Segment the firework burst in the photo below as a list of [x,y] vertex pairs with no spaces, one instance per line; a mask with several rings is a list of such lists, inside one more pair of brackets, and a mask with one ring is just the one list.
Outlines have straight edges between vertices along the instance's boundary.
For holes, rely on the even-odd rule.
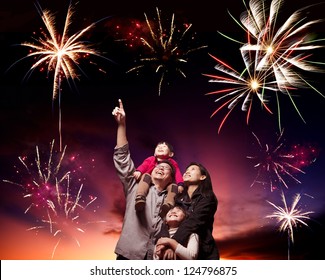
[[302,145],[295,145],[291,148],[286,148],[285,144],[282,140],[284,130],[282,130],[277,139],[275,145],[267,144],[263,145],[258,137],[255,133],[252,133],[258,145],[259,151],[258,155],[251,156],[247,156],[247,158],[258,162],[254,166],[257,170],[257,175],[251,185],[251,187],[256,184],[269,185],[271,192],[283,186],[289,188],[285,178],[289,178],[295,182],[300,184],[301,182],[296,176],[296,174],[303,174],[305,173],[302,168],[311,164],[316,158],[318,153],[316,148],[311,146],[305,147]]
[[[28,156],[18,157],[23,169],[17,167],[16,177],[21,177],[21,181],[17,182],[8,180],[3,181],[18,186],[23,190],[23,197],[29,201],[29,204],[25,211],[25,214],[31,213],[37,217],[36,221],[38,225],[32,227],[27,230],[33,230],[48,229],[51,235],[57,239],[57,241],[52,251],[52,259],[62,238],[71,238],[80,246],[78,239],[78,233],[84,233],[83,225],[96,222],[85,221],[87,220],[82,216],[86,209],[98,198],[92,195],[83,195],[83,183],[86,179],[81,172],[82,166],[77,164],[76,160],[76,156],[71,156],[68,160],[65,156],[66,152],[66,145],[61,153],[54,150],[54,141],[53,139],[48,153],[41,153],[37,145],[34,160],[30,160]],[[72,177],[77,178],[77,180],[72,180]],[[71,168],[68,171],[67,166]],[[104,221],[95,221],[99,223]]]
[[304,220],[310,220],[309,215],[315,212],[310,211],[303,211],[302,209],[298,208],[298,204],[301,198],[301,194],[296,194],[293,199],[291,206],[288,206],[284,193],[282,191],[281,196],[284,207],[279,206],[269,201],[266,201],[276,209],[272,214],[266,216],[266,218],[275,218],[280,225],[279,230],[281,232],[287,232],[288,238],[288,259],[290,259],[290,243],[294,243],[294,239],[293,230],[300,224],[307,226],[309,225]]
[[[302,9],[295,12],[285,21],[283,25],[278,28],[276,23],[280,9],[284,0],[273,0],[270,5],[269,14],[265,6],[264,0],[250,0],[249,7],[246,12],[242,13],[240,20],[242,24],[247,32],[249,42],[243,45],[240,49],[242,52],[251,51],[256,51],[255,62],[257,70],[272,69],[280,90],[285,89],[288,85],[298,87],[302,86],[302,81],[299,75],[295,72],[292,65],[302,70],[311,71],[315,72],[321,70],[305,58],[310,57],[301,55],[294,55],[295,53],[303,51],[312,50],[323,46],[318,45],[314,45],[314,40],[309,39],[313,37],[307,33],[308,28],[317,23],[321,22],[321,20],[317,20],[305,22],[301,17]],[[250,37],[253,37],[256,43],[252,43]]]
[[206,95],[222,95],[218,98],[214,102],[224,102],[212,113],[211,117],[212,117],[227,105],[229,111],[222,120],[218,129],[218,133],[219,133],[226,120],[234,108],[242,101],[241,110],[246,112],[246,123],[248,124],[253,103],[254,98],[258,100],[266,110],[270,113],[272,112],[267,105],[268,100],[267,95],[267,91],[277,91],[278,89],[275,81],[269,81],[269,73],[265,72],[259,72],[252,68],[252,63],[247,55],[244,60],[246,67],[242,74],[215,56],[209,55],[218,63],[215,67],[215,69],[222,73],[222,76],[213,74],[202,74],[212,79],[208,82],[221,83],[227,86],[226,88],[207,93]]
[[83,72],[80,66],[80,61],[83,59],[89,59],[89,56],[92,55],[104,58],[89,43],[82,39],[84,35],[92,29],[98,22],[93,23],[81,30],[70,36],[68,34],[74,12],[74,7],[70,2],[65,20],[62,35],[57,30],[54,14],[47,10],[43,10],[39,4],[36,4],[36,7],[46,28],[45,30],[42,30],[39,38],[34,38],[33,42],[25,42],[20,45],[30,48],[29,54],[15,63],[27,58],[33,58],[36,60],[26,75],[26,76],[30,75],[36,68],[43,72],[45,68],[48,75],[53,72],[53,83],[52,100],[59,99],[59,123],[60,145],[60,150],[62,150],[61,105],[61,84],[64,79],[69,83],[79,79],[79,72]]
[[[251,57],[256,71],[262,71],[270,72],[277,84],[278,91],[275,91],[277,105],[279,126],[281,131],[281,118],[278,92],[284,93],[290,100],[301,119],[305,122],[293,98],[292,90],[302,88],[311,88],[325,98],[325,96],[306,79],[301,72],[323,72],[321,66],[325,63],[308,60],[312,55],[314,50],[324,46],[316,44],[325,39],[315,39],[315,35],[308,33],[312,27],[323,20],[316,20],[306,21],[306,17],[303,16],[303,12],[309,7],[305,7],[294,12],[280,26],[277,22],[280,17],[280,9],[283,4],[283,0],[272,0],[268,9],[264,0],[249,0],[249,7],[245,3],[246,11],[241,14],[239,21],[232,17],[247,34],[247,43],[241,43],[240,52],[243,57],[247,56]],[[230,38],[222,33],[225,37]]]
[[194,35],[189,35],[192,24],[184,23],[182,27],[176,26],[174,13],[173,14],[168,28],[163,27],[160,10],[156,7],[157,15],[157,20],[149,20],[148,16],[144,13],[147,27],[147,32],[141,36],[135,37],[140,39],[144,48],[144,56],[139,59],[138,65],[128,70],[127,72],[131,72],[135,71],[138,72],[148,66],[154,70],[160,76],[158,92],[160,96],[163,83],[167,78],[169,76],[176,73],[186,78],[186,75],[183,69],[185,64],[188,62],[188,56],[193,52],[208,46],[202,46],[191,48],[187,47],[190,45],[190,41],[185,39],[188,37],[194,40]]

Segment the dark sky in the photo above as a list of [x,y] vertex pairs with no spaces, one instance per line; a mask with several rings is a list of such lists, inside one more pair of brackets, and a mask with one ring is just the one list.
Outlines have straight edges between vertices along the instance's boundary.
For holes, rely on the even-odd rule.
[[[0,4],[0,39],[1,43],[0,76],[0,122],[2,134],[0,142],[1,222],[4,226],[1,235],[1,259],[48,259],[57,240],[46,228],[37,232],[25,230],[40,223],[41,214],[36,210],[23,214],[30,204],[19,187],[1,180],[24,181],[27,177],[15,173],[21,166],[17,157],[27,155],[31,160],[35,155],[35,147],[39,146],[46,153],[49,149],[49,143],[54,139],[58,150],[58,113],[60,107],[62,115],[62,135],[63,145],[67,145],[67,158],[74,156],[80,161],[86,179],[83,190],[86,197],[92,195],[98,198],[83,215],[83,220],[106,221],[86,226],[86,233],[80,237],[80,248],[67,238],[57,250],[54,259],[114,259],[114,247],[120,230],[123,207],[123,198],[119,182],[112,164],[112,152],[115,145],[115,123],[111,113],[120,97],[123,101],[127,112],[128,136],[134,161],[137,165],[146,157],[152,154],[155,144],[162,139],[171,142],[175,149],[175,155],[183,172],[190,161],[200,161],[210,170],[219,204],[215,219],[214,235],[219,245],[221,257],[225,259],[287,259],[287,238],[285,232],[279,232],[277,221],[264,218],[274,210],[267,200],[282,206],[279,188],[271,192],[269,184],[252,184],[258,170],[246,156],[258,154],[258,146],[252,132],[259,136],[262,146],[275,144],[279,131],[274,95],[269,104],[274,110],[272,115],[262,109],[258,102],[254,103],[249,123],[246,125],[246,113],[237,108],[232,111],[219,134],[218,127],[228,110],[224,109],[211,118],[211,114],[217,108],[216,97],[205,94],[221,88],[201,74],[218,74],[214,67],[217,63],[208,54],[215,55],[241,71],[243,66],[238,50],[239,45],[221,36],[219,31],[241,41],[245,39],[245,33],[230,16],[228,11],[237,19],[245,8],[241,0],[222,1],[215,6],[209,1],[153,1],[111,2],[80,0],[75,10],[75,16],[70,29],[75,32],[98,20],[102,19],[87,38],[108,59],[94,58],[91,64],[81,61],[83,72],[71,87],[63,80],[61,92],[61,104],[58,99],[52,100],[53,77],[38,69],[32,72],[29,78],[23,78],[33,63],[33,58],[14,63],[28,54],[28,49],[18,45],[37,37],[43,24],[32,1],[13,1]],[[316,160],[302,167],[302,171],[293,174],[301,183],[284,174],[288,187],[284,188],[289,206],[295,193],[303,193],[299,206],[306,211],[311,211],[308,227],[300,226],[294,230],[295,242],[291,249],[292,259],[324,259],[324,220],[325,208],[324,173],[325,161],[323,149],[325,144],[324,125],[324,112],[325,98],[311,88],[295,90],[295,103],[304,117],[305,123],[300,118],[287,95],[280,95],[281,113],[281,124],[283,128],[284,153],[289,153],[294,145],[299,145],[306,154],[304,159],[310,159],[310,146],[317,150]],[[186,78],[172,73],[164,81],[160,96],[158,92],[159,76],[149,67],[137,75],[125,72],[135,65],[139,58],[146,55],[139,46],[125,46],[129,41],[122,41],[133,27],[134,22],[144,23],[144,12],[151,18],[156,15],[155,7],[160,7],[163,17],[162,23],[168,25],[171,13],[175,13],[177,23],[192,23],[191,33],[195,37],[187,43],[207,47],[192,54],[183,68]],[[55,12],[59,30],[64,19],[68,1],[39,1],[42,8]],[[306,1],[283,1],[282,18],[307,5]],[[325,92],[322,82],[324,73],[305,73],[309,81],[321,92]],[[321,17],[321,9],[310,7],[310,20]],[[320,60],[324,57],[321,50],[315,50],[313,59]],[[68,160],[62,168],[67,171],[76,167]],[[324,24],[314,26],[312,33],[323,29]],[[31,256],[29,246],[36,248]]]

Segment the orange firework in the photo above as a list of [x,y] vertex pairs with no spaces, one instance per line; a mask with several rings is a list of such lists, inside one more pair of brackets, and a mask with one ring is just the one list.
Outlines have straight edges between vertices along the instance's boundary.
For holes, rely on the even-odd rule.
[[[53,72],[53,91],[52,96],[53,100],[59,97],[59,107],[60,103],[61,83],[64,78],[69,82],[79,78],[78,70],[81,70],[79,64],[80,60],[85,58],[88,59],[89,55],[93,55],[102,57],[90,44],[82,40],[81,38],[94,27],[96,23],[93,23],[85,28],[70,36],[68,35],[70,26],[72,22],[72,17],[74,12],[74,8],[72,4],[69,5],[68,9],[62,34],[57,31],[55,24],[55,19],[54,14],[47,10],[43,10],[38,3],[36,7],[46,28],[38,39],[34,38],[34,42],[25,42],[20,44],[31,49],[28,55],[22,59],[33,57],[36,58],[36,62],[32,66],[27,74],[38,68],[43,69],[43,65],[47,69],[47,73]],[[62,150],[61,115],[61,107],[59,113],[60,150]]]

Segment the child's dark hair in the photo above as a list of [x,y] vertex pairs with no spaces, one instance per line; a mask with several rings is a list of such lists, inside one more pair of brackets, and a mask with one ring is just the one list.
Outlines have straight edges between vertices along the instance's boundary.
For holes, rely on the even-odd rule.
[[189,214],[187,210],[182,205],[178,204],[176,204],[176,205],[172,207],[169,211],[175,208],[177,208],[181,210],[185,215],[185,220],[187,218]]
[[174,149],[172,145],[169,143],[165,141],[162,141],[158,142],[156,146],[158,146],[160,144],[165,144],[168,148],[170,151],[170,152],[174,153]]

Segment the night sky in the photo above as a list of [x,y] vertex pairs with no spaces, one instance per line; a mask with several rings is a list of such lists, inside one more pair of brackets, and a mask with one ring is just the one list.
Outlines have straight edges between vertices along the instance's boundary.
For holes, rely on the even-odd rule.
[[[279,93],[283,134],[278,144],[279,128],[275,97],[270,98],[271,115],[255,98],[248,125],[246,121],[246,112],[241,111],[239,104],[231,113],[218,134],[218,126],[228,111],[226,107],[210,118],[217,107],[216,96],[205,94],[222,88],[223,84],[209,83],[209,78],[201,74],[222,74],[213,68],[217,64],[209,54],[216,56],[240,71],[244,68],[239,51],[239,44],[224,37],[219,32],[241,41],[246,41],[245,33],[232,18],[230,14],[238,20],[245,7],[241,0],[231,0],[211,6],[211,1],[141,1],[104,3],[99,0],[79,0],[70,29],[72,34],[99,20],[93,31],[86,34],[87,41],[92,42],[103,58],[93,56],[80,62],[80,77],[69,84],[63,79],[60,99],[52,100],[53,74],[37,69],[25,77],[35,60],[31,58],[14,63],[28,54],[29,49],[19,44],[38,37],[43,23],[32,0],[12,0],[0,5],[0,123],[1,127],[0,150],[1,221],[0,250],[1,259],[52,259],[69,259],[115,259],[114,249],[122,225],[124,201],[121,185],[113,166],[112,156],[116,141],[116,123],[111,113],[121,97],[127,114],[127,134],[133,159],[136,165],[152,154],[157,141],[166,140],[174,146],[176,158],[183,172],[191,161],[201,162],[211,173],[214,189],[219,201],[213,233],[218,245],[222,259],[284,260],[288,258],[287,232],[280,232],[277,220],[267,218],[275,209],[267,201],[283,207],[280,194],[283,188],[289,207],[295,194],[302,194],[297,208],[304,212],[311,211],[306,226],[300,224],[294,231],[294,243],[290,245],[290,258],[295,259],[324,259],[325,194],[324,117],[325,98],[310,87],[295,90],[294,101],[305,121],[301,119],[287,95]],[[80,204],[84,206],[95,197],[97,198],[85,209],[78,208],[80,216],[76,221],[59,219],[50,227],[44,208],[33,207],[25,213],[33,199],[24,196],[27,190],[8,181],[25,184],[30,176],[18,158],[26,158],[26,165],[32,162],[31,173],[37,171],[34,160],[37,146],[43,163],[47,163],[51,143],[54,139],[54,158],[59,155],[59,109],[62,115],[62,141],[66,151],[59,175],[71,171],[71,196],[76,195],[82,183]],[[125,73],[138,64],[138,59],[147,55],[139,41],[123,40],[141,32],[135,28],[135,23],[146,26],[144,12],[151,19],[156,17],[156,6],[161,10],[163,25],[169,27],[171,14],[175,13],[175,24],[181,28],[192,22],[189,39],[184,38],[186,47],[208,46],[190,54],[182,69],[186,76],[179,75],[172,64],[159,92],[159,76],[150,63],[141,71]],[[253,133],[259,138],[262,147],[276,148],[281,142],[280,156],[300,150],[301,170],[282,175],[288,188],[280,184],[272,172],[265,172],[259,181],[265,180],[265,175],[272,176],[263,183],[253,183],[258,173],[257,161],[246,157],[260,155],[259,146]],[[42,8],[55,12],[60,33],[69,1],[44,1],[38,1]],[[278,23],[298,9],[317,1],[284,1]],[[324,95],[324,73],[304,73],[304,77]],[[320,19],[323,5],[308,8],[308,20]],[[324,22],[313,26],[312,33],[324,39]],[[323,48],[314,51],[311,60],[323,62]],[[269,179],[274,183],[271,189]]]

